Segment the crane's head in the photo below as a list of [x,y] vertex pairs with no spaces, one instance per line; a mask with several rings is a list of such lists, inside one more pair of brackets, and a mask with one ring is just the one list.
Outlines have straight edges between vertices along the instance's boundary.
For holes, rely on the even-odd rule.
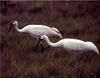
[[54,27],[51,27],[53,31],[54,30],[56,32],[58,36],[62,39],[62,36],[58,29]]
[[17,21],[13,21],[10,23],[10,27],[8,31],[9,32],[14,26],[18,26],[18,22]]
[[39,38],[42,40],[47,40],[49,38],[45,35],[43,35]]

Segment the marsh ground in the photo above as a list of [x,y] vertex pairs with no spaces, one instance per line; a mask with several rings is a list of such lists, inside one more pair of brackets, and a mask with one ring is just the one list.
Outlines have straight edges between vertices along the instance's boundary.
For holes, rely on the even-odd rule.
[[[100,56],[94,53],[88,52],[90,53],[85,53],[81,55],[70,54],[66,52],[61,48],[50,48],[46,50],[42,53],[39,46],[37,51],[32,51],[32,49],[36,44],[37,41],[28,35],[23,33],[19,33],[14,29],[9,33],[7,32],[10,25],[9,23],[13,20],[17,20],[19,24],[19,28],[21,28],[29,24],[38,24],[47,25],[51,27],[55,27],[59,29],[59,30],[62,34],[63,38],[78,38],[87,41],[91,41],[95,43],[100,51],[100,2],[76,2],[56,1],[51,2],[49,1],[0,1],[0,78],[100,78]],[[51,38],[51,41],[55,42],[59,40],[59,38]],[[44,43],[44,46],[46,46],[46,43]]]

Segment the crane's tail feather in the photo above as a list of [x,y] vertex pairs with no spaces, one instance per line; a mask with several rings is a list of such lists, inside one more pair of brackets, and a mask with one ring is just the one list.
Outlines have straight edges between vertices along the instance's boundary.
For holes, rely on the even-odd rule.
[[93,42],[88,42],[90,41],[86,42],[94,52],[96,52],[99,56],[99,51],[96,46]]

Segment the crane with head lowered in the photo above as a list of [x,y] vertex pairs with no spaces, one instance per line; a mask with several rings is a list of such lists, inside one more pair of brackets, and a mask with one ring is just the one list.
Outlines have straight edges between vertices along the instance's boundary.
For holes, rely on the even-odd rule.
[[70,51],[77,52],[77,53],[82,52],[80,53],[91,51],[89,52],[94,52],[98,54],[99,54],[99,52],[97,48],[94,43],[93,43],[89,41],[84,41],[77,39],[66,38],[59,41],[55,43],[51,42],[47,36],[46,35],[42,35],[44,36],[41,36],[41,39],[45,40],[49,46],[54,47],[63,47],[66,51]]

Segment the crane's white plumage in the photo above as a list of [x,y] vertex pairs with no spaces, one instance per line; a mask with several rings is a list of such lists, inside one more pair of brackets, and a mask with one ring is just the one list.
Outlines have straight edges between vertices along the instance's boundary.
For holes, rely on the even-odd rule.
[[70,51],[84,52],[90,51],[97,52],[95,53],[99,54],[99,52],[96,46],[91,42],[87,42],[77,39],[71,39],[69,38],[63,39],[55,43],[52,43],[46,35],[41,36],[41,39],[43,39],[47,42],[49,46],[54,47],[63,47],[65,50]]
[[28,25],[24,27],[21,29],[18,28],[18,22],[17,21],[13,21],[11,24],[11,26],[9,30],[10,31],[12,27],[16,27],[14,28],[19,32],[25,33],[24,32],[29,34],[33,37],[39,40],[36,46],[35,49],[40,42],[40,39],[39,41],[40,37],[43,35],[46,35],[50,37],[51,36],[59,36],[61,39],[62,37],[60,33],[57,28],[45,26],[46,25]]
[[45,26],[46,25],[28,25],[21,29],[18,28],[18,22],[16,21],[12,22],[11,25],[15,27],[15,29],[19,32],[25,32],[30,34],[31,36],[36,38],[39,39],[39,37],[43,35],[52,36],[59,36],[61,39],[62,37],[60,33],[57,28]]

